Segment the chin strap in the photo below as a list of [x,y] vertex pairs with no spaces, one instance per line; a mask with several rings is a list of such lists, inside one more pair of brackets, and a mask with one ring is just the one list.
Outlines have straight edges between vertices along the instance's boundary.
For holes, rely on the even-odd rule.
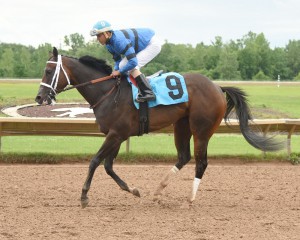
[[61,68],[67,80],[68,84],[69,85],[70,85],[70,81],[68,76],[63,66],[62,61],[62,56],[60,55],[58,55],[57,60],[57,62],[53,61],[47,61],[47,63],[56,64],[56,67],[55,72],[52,79],[51,84],[49,84],[41,82],[40,85],[50,88],[55,94],[56,96],[57,94],[57,86],[59,78]]

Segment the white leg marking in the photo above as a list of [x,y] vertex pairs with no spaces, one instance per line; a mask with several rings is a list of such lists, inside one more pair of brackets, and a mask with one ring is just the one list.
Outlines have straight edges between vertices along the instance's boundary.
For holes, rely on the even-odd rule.
[[202,180],[198,178],[194,178],[193,184],[191,197],[190,200],[191,204],[195,199],[196,195],[201,181]]
[[154,196],[160,195],[163,193],[161,193],[164,188],[169,184],[170,180],[171,177],[176,174],[179,170],[176,166],[173,166],[171,170],[168,173],[163,179],[160,183],[154,194]]
[[175,175],[179,170],[176,166],[173,166],[171,170]]

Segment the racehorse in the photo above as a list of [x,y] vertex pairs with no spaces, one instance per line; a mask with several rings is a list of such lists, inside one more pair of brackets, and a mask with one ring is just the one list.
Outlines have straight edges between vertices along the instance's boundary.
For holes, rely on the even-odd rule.
[[[129,186],[113,171],[113,160],[117,157],[121,143],[131,136],[139,135],[139,112],[134,106],[131,87],[124,75],[119,79],[110,77],[112,69],[105,61],[88,56],[77,58],[59,55],[57,49],[53,48],[51,56],[47,62],[37,96],[35,100],[38,104],[51,104],[55,95],[65,90],[68,85],[73,85],[93,109],[100,131],[106,135],[105,141],[96,154],[90,161],[87,177],[82,188],[81,204],[84,209],[89,203],[88,194],[94,173],[97,168],[103,160],[106,171],[122,189],[140,197],[139,189]],[[223,118],[227,124],[229,115],[234,108],[239,123],[241,132],[248,143],[258,149],[265,151],[275,151],[282,148],[281,143],[270,137],[264,136],[249,124],[252,118],[245,93],[237,87],[221,87],[215,84],[206,77],[199,74],[185,74],[184,78],[188,94],[188,101],[183,103],[168,105],[160,105],[149,109],[149,133],[174,124],[174,136],[178,159],[176,163],[161,181],[154,193],[154,199],[159,198],[173,176],[191,160],[190,140],[192,136],[194,142],[195,176],[192,187],[192,192],[188,199],[190,204],[194,201],[201,180],[208,164],[207,157],[208,142],[220,124]],[[173,86],[170,91],[174,90]]]

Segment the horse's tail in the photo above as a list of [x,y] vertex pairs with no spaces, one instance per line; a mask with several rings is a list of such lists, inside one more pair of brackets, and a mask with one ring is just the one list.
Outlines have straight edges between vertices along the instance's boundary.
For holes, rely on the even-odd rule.
[[253,124],[249,125],[249,120],[252,121],[252,116],[248,105],[247,98],[247,94],[239,88],[231,87],[221,87],[222,91],[226,93],[227,107],[226,112],[224,118],[226,124],[228,125],[230,113],[234,107],[235,109],[236,117],[239,121],[240,127],[241,132],[249,144],[258,149],[265,151],[276,151],[282,149],[284,146],[283,142],[275,140],[274,137],[275,136],[269,137],[264,136],[259,128]]

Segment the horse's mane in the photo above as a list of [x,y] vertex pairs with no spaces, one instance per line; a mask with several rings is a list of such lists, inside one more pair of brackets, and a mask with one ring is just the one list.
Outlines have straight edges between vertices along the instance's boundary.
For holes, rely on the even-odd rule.
[[105,62],[107,61],[100,59],[98,59],[94,57],[87,55],[79,58],[79,62],[85,65],[103,72],[109,75],[110,74],[112,73],[112,67]]

